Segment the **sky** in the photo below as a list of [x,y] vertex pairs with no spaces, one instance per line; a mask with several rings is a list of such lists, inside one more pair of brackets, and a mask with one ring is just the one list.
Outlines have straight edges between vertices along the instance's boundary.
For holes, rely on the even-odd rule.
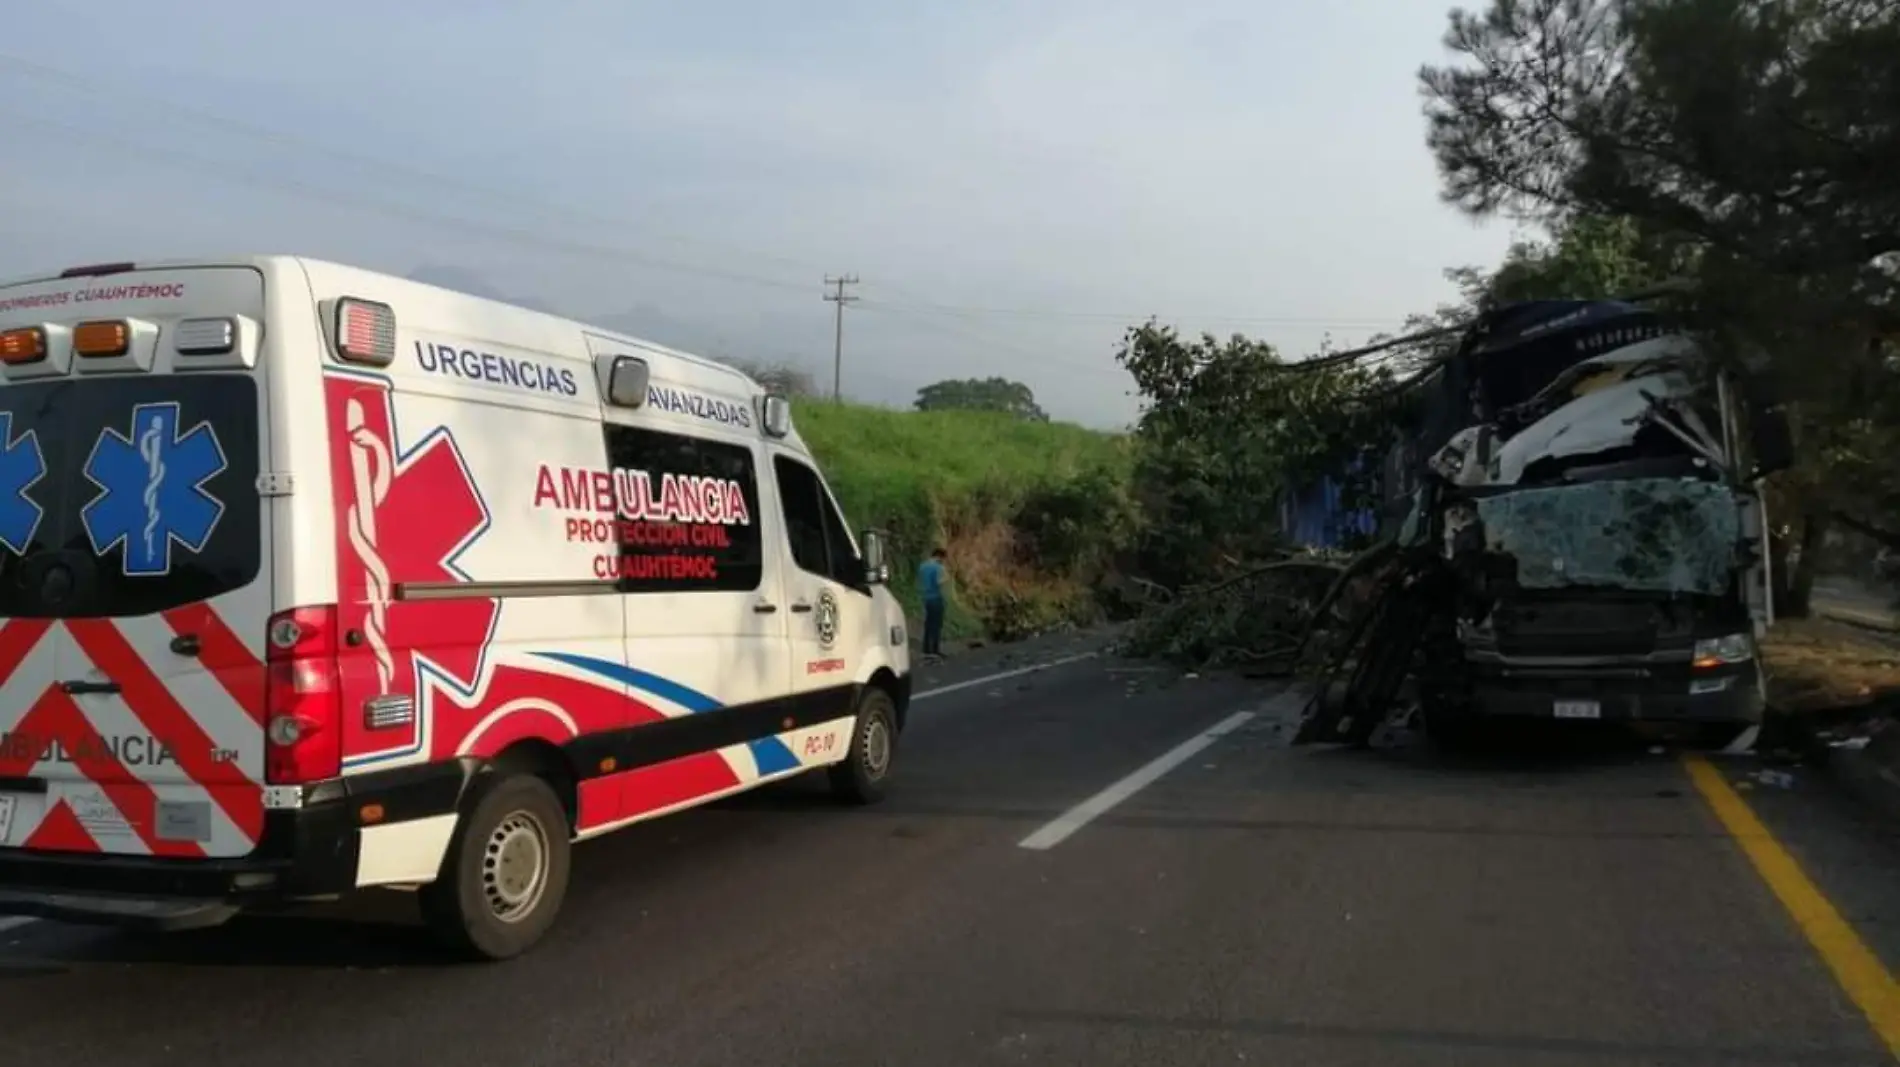
[[835,307],[821,299],[827,274],[858,277],[843,324],[843,392],[852,399],[901,406],[938,379],[1001,376],[1026,382],[1053,417],[1111,429],[1129,424],[1139,409],[1113,353],[1125,328],[1153,316],[1188,331],[1241,332],[1296,355],[1359,342],[1453,296],[1444,268],[1498,262],[1513,235],[1502,223],[1477,224],[1440,203],[1417,92],[1417,68],[1440,59],[1447,6],[1439,0],[1017,0],[649,3],[644,0],[414,0],[304,4],[36,0],[8,13],[0,62],[0,278],[95,261],[262,252],[314,255],[499,296],[710,356],[803,367],[831,386]]

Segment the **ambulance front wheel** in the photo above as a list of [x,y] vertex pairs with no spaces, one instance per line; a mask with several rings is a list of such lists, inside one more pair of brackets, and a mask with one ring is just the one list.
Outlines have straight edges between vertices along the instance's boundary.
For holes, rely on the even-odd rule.
[[836,796],[849,803],[861,805],[877,802],[884,796],[897,745],[895,705],[889,692],[872,684],[865,688],[859,698],[857,715],[849,752],[845,760],[833,766],[829,772],[831,788]]
[[460,820],[437,880],[423,888],[419,896],[424,918],[436,938],[458,954],[484,960],[502,960],[517,956],[537,943],[555,921],[567,889],[570,872],[570,833],[563,806],[551,787],[540,778],[518,772],[483,776],[477,797]]

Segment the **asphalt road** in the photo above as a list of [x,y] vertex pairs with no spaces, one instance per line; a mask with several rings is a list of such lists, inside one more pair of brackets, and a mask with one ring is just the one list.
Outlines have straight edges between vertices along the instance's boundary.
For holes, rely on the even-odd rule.
[[[1453,758],[1403,736],[1373,752],[1286,747],[1296,708],[1267,684],[1228,678],[1180,679],[1101,658],[973,685],[971,678],[1016,666],[981,654],[931,673],[914,716],[895,793],[879,808],[840,810],[815,782],[797,782],[583,845],[567,910],[553,938],[534,954],[502,966],[450,965],[431,952],[396,894],[343,915],[239,922],[207,933],[145,937],[35,923],[0,934],[0,1066],[247,1065],[253,1064],[892,1065],[1065,1064],[1144,1067],[1236,1063],[1337,1065],[1870,1064],[1890,1062],[1873,1024],[1764,880],[1676,757],[1583,735],[1518,739],[1496,751]],[[1900,848],[1804,771],[1766,785],[1746,758],[1717,768],[1877,955],[1900,959]],[[1028,651],[1052,659],[1084,647],[1072,639]]]

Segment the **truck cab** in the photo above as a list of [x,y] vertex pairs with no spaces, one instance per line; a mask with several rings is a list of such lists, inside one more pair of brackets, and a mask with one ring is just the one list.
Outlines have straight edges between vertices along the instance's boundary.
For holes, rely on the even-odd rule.
[[1710,357],[1700,340],[1642,309],[1607,302],[1562,309],[1498,331],[1468,374],[1478,420],[1455,433],[1429,460],[1434,490],[1419,528],[1436,530],[1439,553],[1454,575],[1458,607],[1446,615],[1418,680],[1428,726],[1447,735],[1492,717],[1609,720],[1724,742],[1761,720],[1765,695],[1755,646],[1771,618],[1766,528],[1741,383]]

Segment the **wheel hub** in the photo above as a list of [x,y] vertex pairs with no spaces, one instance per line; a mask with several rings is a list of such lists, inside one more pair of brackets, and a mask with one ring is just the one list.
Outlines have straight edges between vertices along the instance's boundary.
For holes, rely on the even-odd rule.
[[887,771],[891,756],[891,735],[888,725],[882,716],[875,716],[867,722],[862,746],[865,769],[872,779],[881,779]]
[[550,851],[546,830],[537,818],[526,812],[515,812],[500,820],[487,842],[483,857],[482,878],[484,895],[493,914],[505,922],[518,921],[534,910],[543,895],[547,883]]

